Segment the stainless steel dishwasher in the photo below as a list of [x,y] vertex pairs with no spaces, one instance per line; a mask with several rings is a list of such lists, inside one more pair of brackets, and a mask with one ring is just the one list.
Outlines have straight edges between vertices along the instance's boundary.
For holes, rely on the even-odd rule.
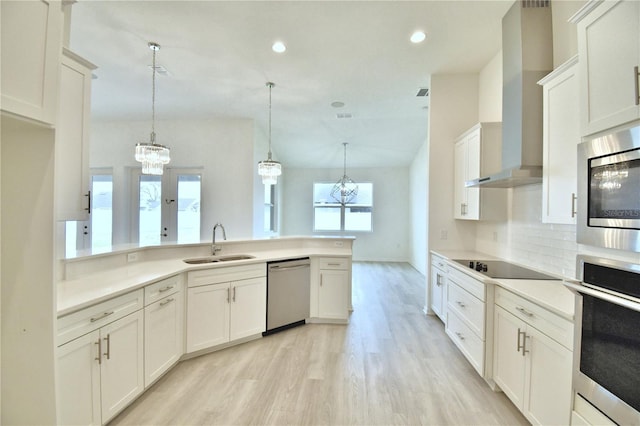
[[268,263],[267,288],[267,315],[265,335],[303,324],[310,314],[310,258],[302,258]]

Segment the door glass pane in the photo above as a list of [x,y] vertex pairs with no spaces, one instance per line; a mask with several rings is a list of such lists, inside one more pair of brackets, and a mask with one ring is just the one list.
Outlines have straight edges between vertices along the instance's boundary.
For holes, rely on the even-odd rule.
[[112,227],[113,205],[113,180],[112,175],[92,175],[92,193],[91,232],[91,245],[93,250],[101,248],[109,248],[112,244]]
[[177,239],[178,243],[189,243],[200,242],[200,220],[201,216],[200,212],[201,190],[201,175],[188,175],[178,175],[178,180],[177,184],[178,192],[177,199],[178,197]]
[[142,246],[160,244],[161,238],[161,192],[162,188],[161,181],[161,176],[145,175],[141,175],[139,182],[139,244]]

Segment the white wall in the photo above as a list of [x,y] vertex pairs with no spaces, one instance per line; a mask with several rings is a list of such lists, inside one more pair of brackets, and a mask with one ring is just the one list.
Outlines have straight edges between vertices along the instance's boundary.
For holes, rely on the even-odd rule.
[[[353,259],[364,261],[400,261],[405,262],[409,260],[410,246],[409,231],[410,233],[409,172],[408,168],[348,168],[348,174],[355,182],[372,182],[374,194],[373,207],[373,232],[346,232],[345,235],[354,235],[356,239],[353,248]],[[282,178],[282,222],[281,235],[335,235],[339,233],[313,233],[313,182],[335,182],[343,175],[343,169],[287,169]]]
[[432,75],[431,82],[429,117],[429,161],[428,172],[429,176],[428,219],[428,249],[473,249],[475,245],[475,224],[471,221],[453,220],[454,144],[455,139],[478,122],[478,74]]
[[478,117],[480,122],[502,122],[502,51],[499,51],[485,66],[479,73]]
[[[202,196],[203,196],[201,238],[209,241],[212,226],[219,221],[224,225],[229,239],[250,238],[254,236],[254,207],[257,199],[262,197],[256,176],[257,168],[254,153],[254,130],[253,119],[232,119],[190,120],[162,120],[156,122],[157,142],[171,148],[171,161],[168,167],[203,167]],[[114,244],[131,242],[129,229],[130,169],[141,166],[133,158],[134,147],[137,142],[149,142],[150,123],[146,121],[107,122],[93,121],[91,127],[91,167],[112,167],[114,174],[114,215],[117,215],[114,225]]]
[[429,211],[427,207],[427,201],[429,194],[429,189],[427,177],[428,173],[428,145],[426,141],[420,148],[413,161],[409,170],[410,213],[410,264],[423,275],[427,275],[427,261],[428,257],[427,250],[427,225],[429,218]]

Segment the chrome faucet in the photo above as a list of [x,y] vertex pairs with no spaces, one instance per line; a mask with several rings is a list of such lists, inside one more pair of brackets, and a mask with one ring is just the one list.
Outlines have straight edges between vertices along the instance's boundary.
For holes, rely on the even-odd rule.
[[216,231],[219,226],[222,230],[223,241],[224,240],[226,240],[226,234],[224,226],[220,223],[218,223],[213,227],[212,238],[212,255],[216,255],[216,252],[221,251],[221,247],[217,246],[216,243]]

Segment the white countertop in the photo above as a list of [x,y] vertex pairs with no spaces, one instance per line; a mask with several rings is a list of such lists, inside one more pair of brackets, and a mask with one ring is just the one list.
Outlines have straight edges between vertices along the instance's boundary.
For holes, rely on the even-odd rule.
[[[562,278],[558,276],[558,280],[501,279],[496,279],[490,278],[471,269],[458,264],[451,260],[456,259],[491,260],[503,260],[496,257],[472,251],[438,250],[431,250],[432,253],[451,261],[449,265],[463,272],[473,276],[474,278],[487,284],[492,284],[497,285],[523,297],[568,320],[573,321],[575,308],[575,295],[562,284]],[[555,274],[550,274],[547,272],[538,270],[536,271],[555,276]],[[523,265],[518,265],[534,270],[536,269]],[[509,261],[511,263],[517,263]]]
[[[249,254],[256,257],[252,259],[192,265],[183,262],[183,258],[187,258],[195,256],[183,256],[178,258],[132,262],[124,266],[87,274],[75,279],[58,281],[57,286],[57,317],[63,316],[87,307],[140,288],[152,283],[177,274],[192,270],[222,268],[232,266],[282,260],[300,257],[327,256],[350,257],[351,253],[329,248],[319,247],[306,248],[294,247],[296,248],[255,251],[243,251],[242,254]],[[234,253],[226,253],[223,255],[231,255]]]

